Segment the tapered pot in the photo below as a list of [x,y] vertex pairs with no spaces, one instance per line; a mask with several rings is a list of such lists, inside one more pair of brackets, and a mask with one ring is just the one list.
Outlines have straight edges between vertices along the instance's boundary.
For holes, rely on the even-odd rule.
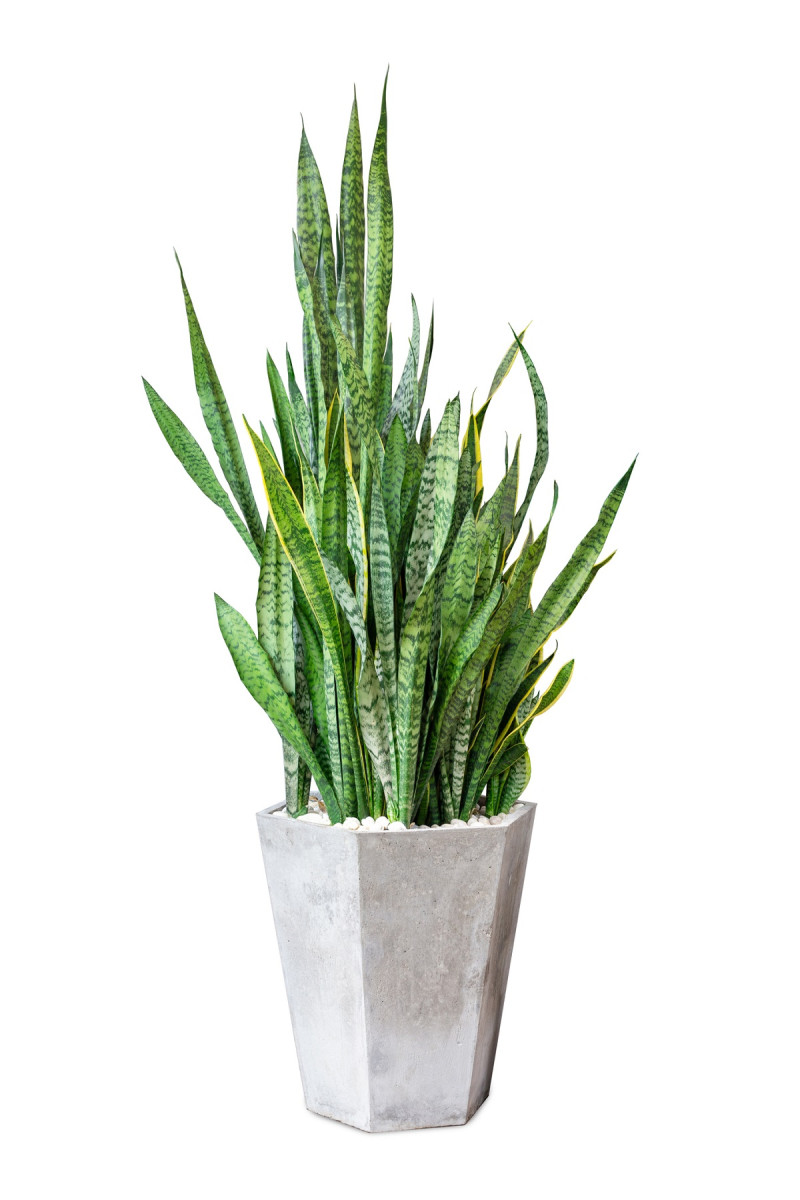
[[501,825],[393,832],[353,831],[274,816],[280,805],[256,814],[306,1103],[309,1110],[371,1132],[464,1124],[488,1096],[536,805],[525,804]]

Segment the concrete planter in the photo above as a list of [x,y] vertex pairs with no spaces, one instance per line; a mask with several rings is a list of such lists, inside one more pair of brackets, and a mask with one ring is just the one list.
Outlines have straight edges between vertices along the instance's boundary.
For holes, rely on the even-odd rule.
[[351,831],[272,816],[278,806],[258,813],[259,830],[306,1103],[309,1110],[371,1132],[464,1124],[474,1114],[489,1092],[535,809],[528,803],[499,826],[394,832]]

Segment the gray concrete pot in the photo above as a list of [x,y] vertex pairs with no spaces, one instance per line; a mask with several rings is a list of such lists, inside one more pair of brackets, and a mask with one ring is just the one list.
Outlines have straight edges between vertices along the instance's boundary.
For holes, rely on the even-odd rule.
[[485,1100],[489,1091],[536,805],[527,804],[502,825],[398,832],[352,831],[273,816],[279,805],[256,814],[306,1103],[309,1110],[370,1132],[465,1124]]

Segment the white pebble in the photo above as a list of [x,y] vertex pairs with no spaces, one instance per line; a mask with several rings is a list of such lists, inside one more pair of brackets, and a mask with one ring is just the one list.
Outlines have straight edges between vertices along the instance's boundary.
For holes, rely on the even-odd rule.
[[422,824],[414,827],[420,830],[429,830],[430,828],[431,827],[425,824]]
[[521,803],[516,803],[511,806],[510,812],[514,813],[515,812],[521,811],[524,809],[525,805]]
[[353,817],[349,817],[344,820],[343,824],[344,828],[354,830],[360,828],[360,822],[358,818]]
[[296,818],[299,821],[318,824],[323,824],[327,822],[321,813],[308,812]]
[[388,829],[390,823],[386,816],[381,816],[376,818],[374,824],[374,828],[378,830],[384,830]]
[[449,823],[451,827],[466,827],[467,822],[459,818],[453,818]]
[[482,814],[476,819],[476,824],[480,826],[490,826],[490,819]]
[[284,807],[272,813],[274,817],[285,818],[289,815],[285,807]]
[[393,832],[403,831],[403,832],[407,831],[407,828],[403,822],[399,821],[392,821],[388,826],[388,831]]
[[486,807],[487,806],[483,805],[479,807],[479,815],[486,815]]
[[469,826],[474,826],[478,824],[479,818],[473,815],[468,819],[467,824]]
[[505,823],[505,816],[501,814],[497,814],[489,818],[489,824],[496,826]]
[[369,829],[375,827],[375,820],[372,816],[368,816],[363,818],[361,822],[361,827],[365,829]]

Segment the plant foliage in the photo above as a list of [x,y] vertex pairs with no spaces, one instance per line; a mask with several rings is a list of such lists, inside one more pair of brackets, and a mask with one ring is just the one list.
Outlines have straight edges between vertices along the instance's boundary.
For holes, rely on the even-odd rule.
[[[302,313],[302,385],[287,350],[284,371],[266,355],[276,432],[242,426],[260,467],[268,511],[263,525],[237,432],[180,270],[198,396],[224,484],[190,431],[146,381],[145,392],[164,437],[195,483],[227,516],[259,564],[255,627],[217,596],[219,627],[243,683],[272,720],[283,739],[286,805],[292,816],[306,812],[312,776],[333,822],[370,815],[431,825],[469,816],[484,793],[488,814],[507,812],[531,780],[531,763],[525,740],[533,721],[553,706],[571,679],[574,662],[568,662],[544,683],[553,658],[545,646],[572,612],[608,559],[600,557],[634,467],[629,468],[605,499],[597,520],[534,609],[530,596],[559,494],[554,484],[550,517],[538,534],[525,522],[548,461],[548,401],[520,332],[503,355],[484,404],[462,415],[459,397],[449,400],[434,431],[425,402],[434,331],[432,314],[423,350],[417,304],[411,298],[412,332],[396,386],[388,314],[393,262],[393,209],[387,162],[386,84],[365,192],[358,107],[354,96],[345,149],[338,220],[332,225],[323,184],[304,128],[298,162],[294,272]],[[480,439],[490,403],[518,356],[531,386],[537,441],[533,468],[519,503],[519,445],[494,493],[484,496]]]

